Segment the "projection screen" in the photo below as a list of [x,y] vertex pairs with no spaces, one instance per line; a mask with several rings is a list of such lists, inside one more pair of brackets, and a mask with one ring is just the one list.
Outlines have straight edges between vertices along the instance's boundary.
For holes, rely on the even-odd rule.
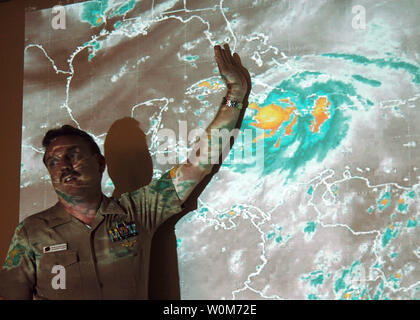
[[[197,209],[184,216],[176,225],[181,299],[420,299],[419,172],[420,66],[420,2],[413,0],[390,1],[212,0],[196,1],[182,0],[132,0],[128,1],[98,0],[26,12],[20,213],[20,220],[55,204],[56,197],[42,160],[42,138],[47,130],[67,123],[91,133],[103,151],[107,133],[116,120],[132,117],[145,135],[153,165],[153,178],[157,178],[172,165],[158,160],[172,151],[178,163],[189,148],[188,134],[194,129],[206,127],[214,117],[226,90],[214,60],[213,45],[228,43],[233,51],[238,52],[251,75],[253,85],[241,130],[231,154],[198,198]],[[104,194],[111,196],[116,186],[106,171],[102,181]],[[175,138],[170,143],[157,138],[164,129],[173,130]]]

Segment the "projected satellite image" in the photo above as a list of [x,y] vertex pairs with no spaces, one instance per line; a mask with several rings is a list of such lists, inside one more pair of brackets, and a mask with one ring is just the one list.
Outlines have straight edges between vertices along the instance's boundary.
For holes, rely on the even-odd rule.
[[[213,119],[226,91],[214,59],[213,45],[228,43],[233,51],[238,52],[251,75],[252,89],[240,134],[227,160],[199,197],[197,209],[184,216],[176,225],[181,299],[420,299],[420,293],[420,184],[420,128],[420,46],[420,1],[248,0],[193,1],[185,0],[135,0],[127,1],[97,0],[41,10],[33,8],[26,12],[25,37],[20,220],[55,204],[56,196],[42,162],[42,137],[48,129],[69,123],[92,134],[103,151],[106,134],[115,121],[127,117],[135,118],[145,135],[153,162],[153,177],[157,178],[172,166],[157,160],[162,151],[158,131],[169,128],[177,134],[171,149],[179,155],[190,149],[190,143],[180,135],[180,123],[187,124],[187,131],[206,127]],[[102,180],[104,193],[111,197],[115,186],[106,172]],[[246,157],[233,158],[235,153],[248,152]],[[253,134],[250,140],[243,134],[251,130]]]

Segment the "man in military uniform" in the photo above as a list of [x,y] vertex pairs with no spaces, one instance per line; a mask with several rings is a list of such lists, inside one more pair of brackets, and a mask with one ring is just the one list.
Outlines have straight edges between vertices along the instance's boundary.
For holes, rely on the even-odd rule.
[[[4,264],[0,274],[0,297],[8,299],[147,299],[150,251],[153,234],[162,223],[171,216],[182,211],[182,205],[193,190],[212,170],[213,164],[202,154],[198,160],[178,165],[150,184],[135,191],[123,194],[119,199],[108,198],[101,192],[101,180],[105,165],[105,160],[93,139],[85,132],[70,126],[48,131],[43,140],[45,151],[43,160],[49,173],[59,201],[55,206],[27,218],[17,226]],[[216,117],[206,130],[206,136],[216,129],[233,129],[238,126],[251,86],[248,71],[242,66],[239,56],[230,52],[229,45],[215,47],[215,57],[222,77],[228,89]],[[220,154],[226,146],[218,145]]]

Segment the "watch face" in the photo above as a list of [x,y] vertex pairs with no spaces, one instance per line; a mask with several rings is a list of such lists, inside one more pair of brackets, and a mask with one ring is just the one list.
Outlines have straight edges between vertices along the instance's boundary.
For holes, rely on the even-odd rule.
[[233,107],[238,109],[242,109],[243,105],[242,103],[236,100],[227,99],[225,96],[223,99],[223,104],[225,104],[230,107]]

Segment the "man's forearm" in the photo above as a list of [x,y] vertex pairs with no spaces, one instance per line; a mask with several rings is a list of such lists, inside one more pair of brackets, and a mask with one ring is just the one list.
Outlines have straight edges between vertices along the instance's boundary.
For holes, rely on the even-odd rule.
[[243,110],[241,107],[247,105],[247,98],[251,88],[251,82],[249,73],[242,65],[239,55],[236,53],[232,55],[228,44],[224,44],[224,50],[221,46],[215,45],[215,58],[222,78],[226,84],[228,89],[227,94],[221,105],[215,118],[206,129],[201,136],[198,137],[188,158],[187,163],[175,167],[169,172],[180,200],[185,201],[192,191],[206,175],[212,171],[214,165],[219,164],[227,154],[231,146],[230,139],[235,137],[238,133],[235,129],[240,127],[239,120]]
[[[214,119],[205,130],[204,134],[199,136],[195,142],[192,151],[189,156],[187,162],[175,167],[171,171],[171,176],[179,197],[181,200],[185,200],[191,192],[194,186],[198,184],[204,177],[212,171],[214,165],[219,164],[227,154],[231,148],[230,137],[236,137],[234,129],[240,127],[239,119],[241,114],[241,109],[222,103]],[[244,98],[233,98],[229,94],[225,97],[229,100],[241,101],[245,106],[247,101],[244,101]]]
[[[241,109],[222,103],[215,118],[205,130],[206,136],[204,140],[201,144],[203,147],[203,152],[207,152],[207,158],[205,155],[199,157],[198,166],[206,171],[207,173],[210,172],[213,166],[223,160],[224,156],[229,152],[231,146],[230,141],[230,137],[236,137],[236,133],[233,129],[240,127],[238,121],[241,113]],[[204,145],[207,141],[207,149]],[[199,152],[202,151],[200,147]],[[243,97],[241,101],[243,101]]]

